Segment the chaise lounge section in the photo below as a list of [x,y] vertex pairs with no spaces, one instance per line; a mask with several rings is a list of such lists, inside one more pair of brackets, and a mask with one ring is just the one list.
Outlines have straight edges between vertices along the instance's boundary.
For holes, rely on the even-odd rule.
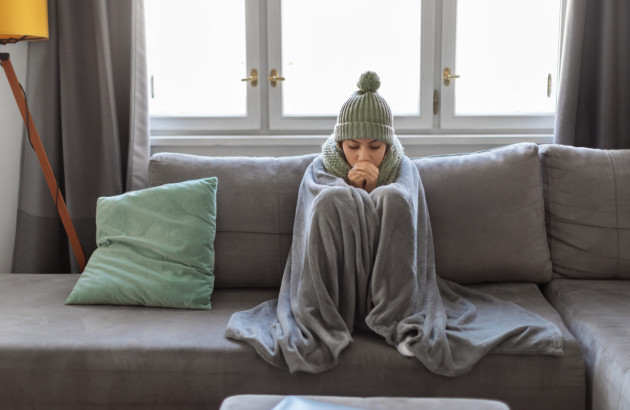
[[541,156],[547,228],[555,277],[545,288],[545,294],[580,343],[586,361],[588,406],[593,409],[630,409],[630,185],[630,150],[600,150],[549,145],[541,148]]

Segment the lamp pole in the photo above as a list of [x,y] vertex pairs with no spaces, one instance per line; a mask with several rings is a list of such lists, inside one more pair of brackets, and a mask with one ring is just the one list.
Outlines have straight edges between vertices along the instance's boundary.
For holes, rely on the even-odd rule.
[[29,140],[37,156],[50,192],[68,237],[81,272],[84,270],[86,262],[84,252],[69,214],[62,194],[56,180],[35,125],[31,114],[26,102],[26,98],[20,85],[10,60],[9,53],[0,53],[0,63],[3,68],[26,127]]

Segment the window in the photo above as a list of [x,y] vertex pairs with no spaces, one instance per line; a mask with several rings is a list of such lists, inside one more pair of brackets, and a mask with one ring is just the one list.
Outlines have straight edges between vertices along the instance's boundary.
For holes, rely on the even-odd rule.
[[259,7],[256,1],[180,0],[152,0],[145,2],[147,41],[147,59],[151,88],[150,109],[152,134],[166,133],[188,135],[217,130],[239,129],[244,130],[258,130],[261,126],[260,86],[250,87],[240,79],[246,76],[248,67],[260,67],[259,26]]
[[149,72],[152,86],[151,111],[152,135],[187,135],[221,133],[270,134],[295,133],[331,133],[340,106],[349,97],[360,74],[369,69],[379,73],[383,85],[379,91],[392,107],[398,134],[477,132],[500,130],[544,132],[553,129],[561,36],[562,0],[265,0],[151,0],[146,3]]
[[454,67],[453,75],[460,75],[448,86],[443,86],[442,128],[552,128],[556,104],[556,87],[559,64],[561,0],[444,0],[443,67]]

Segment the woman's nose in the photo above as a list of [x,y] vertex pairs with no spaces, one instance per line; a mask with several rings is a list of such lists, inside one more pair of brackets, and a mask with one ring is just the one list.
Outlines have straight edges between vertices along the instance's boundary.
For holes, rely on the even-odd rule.
[[358,156],[358,160],[363,161],[369,160],[369,152],[367,148],[361,147],[359,150]]

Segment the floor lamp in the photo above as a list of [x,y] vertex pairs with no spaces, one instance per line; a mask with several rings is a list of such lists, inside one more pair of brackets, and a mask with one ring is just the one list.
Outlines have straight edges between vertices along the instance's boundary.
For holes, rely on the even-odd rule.
[[[85,255],[68,212],[66,205],[32,118],[26,99],[25,93],[17,78],[8,53],[0,53],[0,62],[5,73],[26,127],[28,137],[40,163],[45,179],[68,237],[79,267],[82,273],[85,266]],[[20,41],[48,39],[48,25],[47,0],[0,0],[0,44],[4,45]]]

